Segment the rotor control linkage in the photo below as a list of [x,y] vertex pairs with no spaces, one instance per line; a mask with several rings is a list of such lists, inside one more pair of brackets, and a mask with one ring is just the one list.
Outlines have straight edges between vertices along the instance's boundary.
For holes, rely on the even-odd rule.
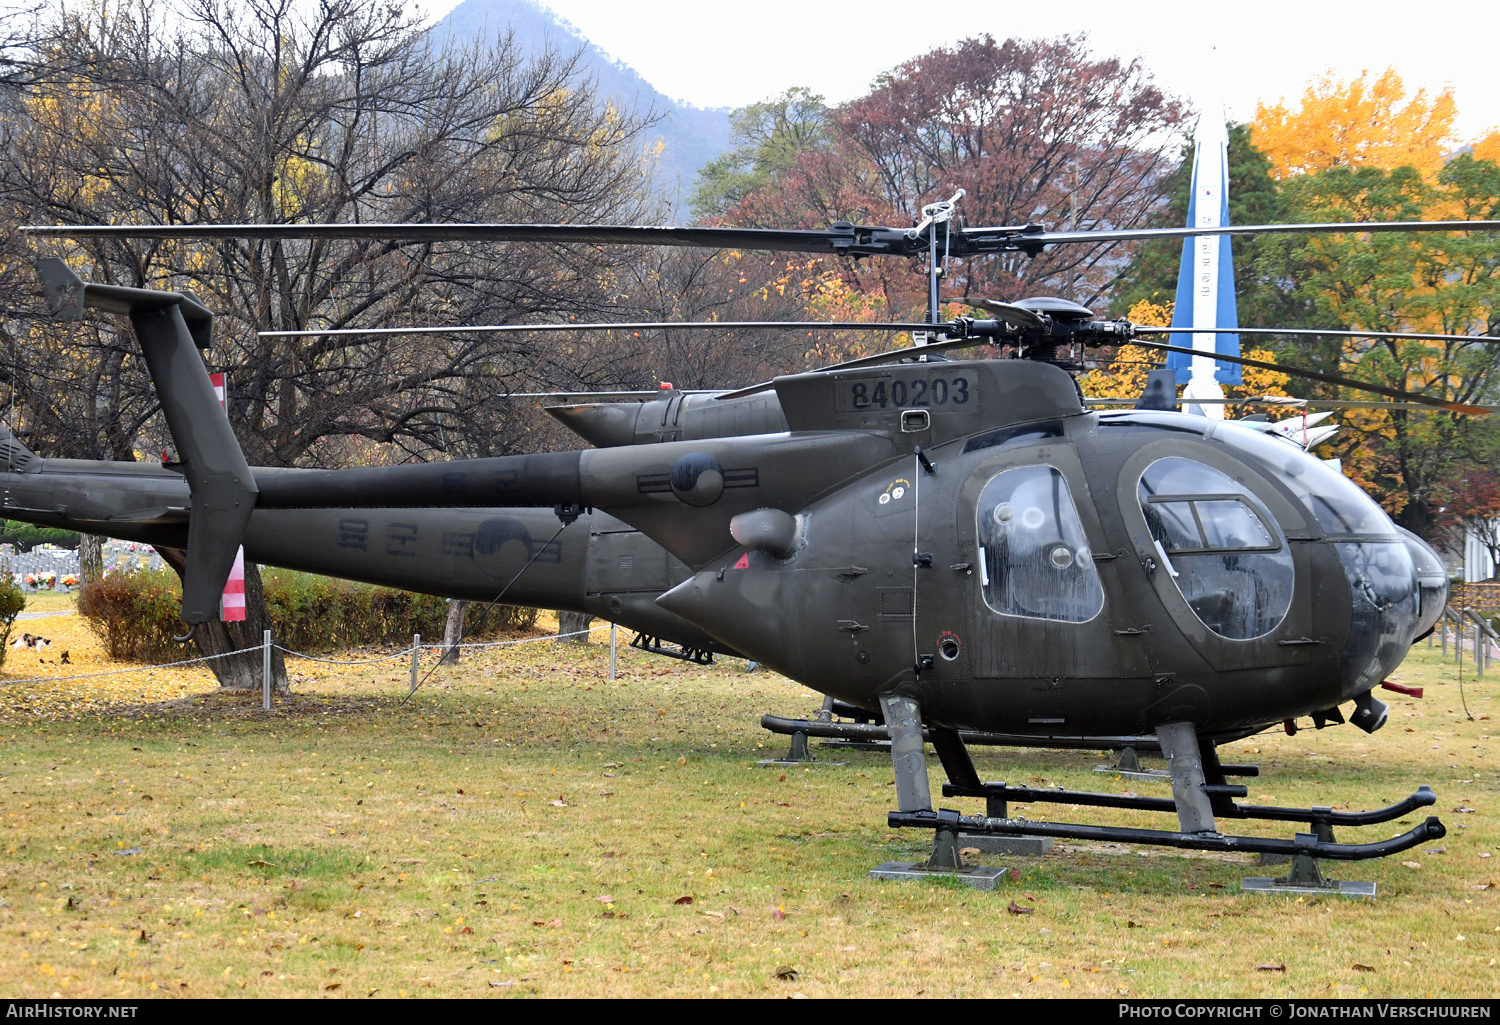
[[1146,829],[1034,821],[1022,819],[969,816],[946,810],[894,811],[888,814],[889,827],[957,830],[969,835],[1037,836],[1105,842],[1141,844],[1200,850],[1254,853],[1348,861],[1385,857],[1446,836],[1446,829],[1436,816],[1428,817],[1425,822],[1396,837],[1373,843],[1355,844],[1320,841],[1315,833],[1300,833],[1292,840],[1204,833],[1188,833]]
[[[1247,805],[1228,802],[1214,811],[1218,817],[1316,823],[1325,823],[1329,826],[1363,826],[1391,821],[1436,803],[1435,793],[1423,784],[1415,793],[1396,803],[1383,808],[1364,811],[1338,811],[1326,806],[1307,808]],[[1051,803],[1173,813],[1178,810],[1174,799],[1010,786],[1003,782],[991,782],[976,787],[945,783],[942,792],[945,797],[971,797],[1019,803]],[[1212,793],[1222,788],[1204,783],[1205,793]]]

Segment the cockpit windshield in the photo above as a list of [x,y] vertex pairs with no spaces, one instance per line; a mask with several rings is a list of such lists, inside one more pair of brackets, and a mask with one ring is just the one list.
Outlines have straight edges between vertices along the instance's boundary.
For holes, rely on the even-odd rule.
[[1396,525],[1366,493],[1341,473],[1292,443],[1268,436],[1250,427],[1231,421],[1212,423],[1206,436],[1267,465],[1309,510],[1327,534],[1346,536],[1373,536],[1395,538],[1399,536]]

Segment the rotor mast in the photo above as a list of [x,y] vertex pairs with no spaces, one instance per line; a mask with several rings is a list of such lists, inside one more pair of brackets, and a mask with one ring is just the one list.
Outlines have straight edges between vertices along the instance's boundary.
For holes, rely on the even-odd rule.
[[[956,213],[956,203],[966,195],[966,190],[960,188],[950,199],[925,205],[922,209],[923,219],[907,231],[907,238],[914,241],[920,239],[925,232],[928,245],[928,288],[927,323],[935,326],[942,323],[940,290],[951,253],[952,223]],[[914,333],[914,344],[921,346],[940,339],[940,331]],[[941,263],[939,252],[939,234],[942,238]]]

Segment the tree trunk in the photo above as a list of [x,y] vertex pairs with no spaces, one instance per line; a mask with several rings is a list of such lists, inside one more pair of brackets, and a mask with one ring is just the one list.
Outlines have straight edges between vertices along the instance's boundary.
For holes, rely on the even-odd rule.
[[[227,624],[218,619],[209,620],[194,631],[194,639],[200,653],[205,656],[254,648],[242,656],[215,659],[206,663],[214,673],[222,689],[261,689],[263,676],[262,651],[263,633],[270,625],[262,581],[257,566],[247,558],[245,562],[246,620]],[[272,648],[272,688],[279,693],[287,693],[289,686],[282,651]],[[158,553],[181,577],[186,565],[185,552],[159,546]]]
[[446,621],[443,643],[444,649],[438,664],[457,664],[460,659],[460,645],[463,635],[466,609],[468,602],[464,600],[451,600]]
[[79,539],[80,582],[85,584],[100,581],[103,577],[103,538],[97,535],[81,533]]
[[567,612],[558,612],[559,623],[557,643],[571,642],[580,643],[587,643],[589,635],[583,634],[569,637],[564,635],[580,631],[587,630],[593,621],[593,617],[583,613]]

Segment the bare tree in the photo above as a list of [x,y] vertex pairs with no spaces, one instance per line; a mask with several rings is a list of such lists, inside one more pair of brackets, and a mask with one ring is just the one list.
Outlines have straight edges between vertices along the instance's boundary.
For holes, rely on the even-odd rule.
[[[180,24],[146,4],[79,16],[57,9],[36,56],[44,72],[7,97],[0,181],[7,222],[244,223],[636,220],[646,215],[645,118],[604,105],[570,56],[549,52],[525,60],[509,36],[460,52],[439,50],[398,6],[342,0],[187,1]],[[265,339],[260,330],[596,317],[621,306],[621,255],[587,247],[230,240],[222,242],[108,242],[47,245],[97,281],[191,290],[217,314],[211,368],[227,372],[229,417],[252,464],[336,464],[430,458],[434,453],[497,454],[526,439],[528,415],[496,399],[537,378],[535,367],[570,363],[559,340],[455,335],[448,339]],[[45,452],[126,459],[167,447],[166,431],[125,324],[94,323],[63,331],[34,317],[25,257],[11,234],[0,277],[8,312],[3,339],[19,433]],[[247,565],[247,597],[253,607],[259,576]]]

